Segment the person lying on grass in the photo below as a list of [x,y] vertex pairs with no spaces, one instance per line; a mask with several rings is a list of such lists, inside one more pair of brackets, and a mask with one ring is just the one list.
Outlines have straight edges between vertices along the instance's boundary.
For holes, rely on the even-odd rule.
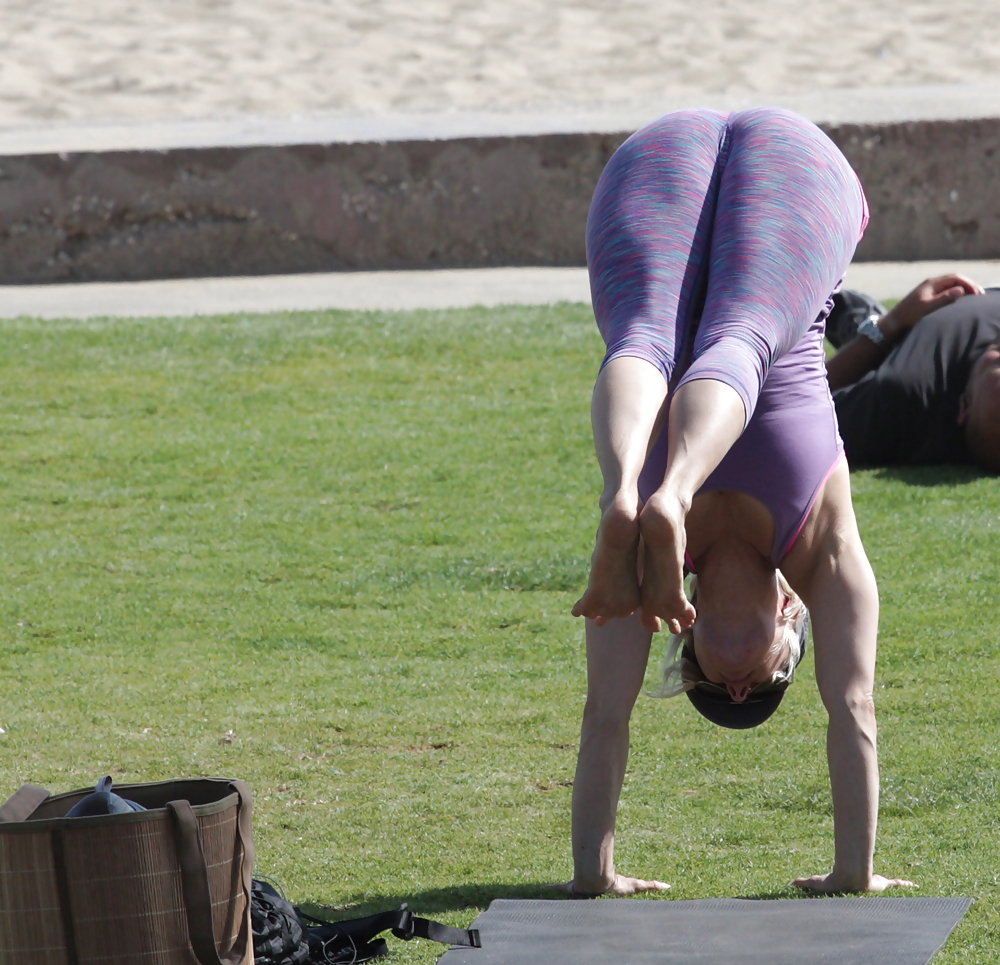
[[[586,617],[588,689],[573,795],[572,831],[575,878],[563,887],[577,895],[626,894],[664,889],[665,883],[619,875],[614,862],[615,819],[629,751],[629,718],[643,681],[653,633],[665,624],[673,632],[663,693],[686,695],[702,714],[724,727],[758,726],[775,710],[804,650],[806,607],[812,619],[817,682],[829,716],[828,753],[835,823],[833,870],[795,880],[799,888],[824,892],[874,892],[911,882],[879,876],[873,869],[879,790],[873,686],[878,618],[878,590],[854,518],[849,480],[824,369],[823,323],[868,217],[859,180],[832,142],[813,124],[787,111],[756,109],[727,115],[699,109],[669,114],[632,136],[612,157],[599,182],[588,219],[587,242],[594,312],[608,351],[592,397],[593,432],[605,489],[589,584],[572,613]],[[698,576],[690,601],[684,590],[685,568]]]
[[[852,466],[876,466],[974,463],[992,473],[1000,472],[1000,290],[986,291],[972,279],[951,273],[926,280],[888,312],[861,293],[843,292],[828,324],[828,337],[840,350],[826,364],[848,460]],[[852,312],[848,302],[862,310]]]

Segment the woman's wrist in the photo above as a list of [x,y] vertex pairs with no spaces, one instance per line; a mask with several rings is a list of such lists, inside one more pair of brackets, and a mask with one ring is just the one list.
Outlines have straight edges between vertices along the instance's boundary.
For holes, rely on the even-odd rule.
[[579,895],[593,895],[604,894],[613,889],[617,876],[613,871],[610,876],[602,875],[591,877],[576,874],[571,885],[571,893]]

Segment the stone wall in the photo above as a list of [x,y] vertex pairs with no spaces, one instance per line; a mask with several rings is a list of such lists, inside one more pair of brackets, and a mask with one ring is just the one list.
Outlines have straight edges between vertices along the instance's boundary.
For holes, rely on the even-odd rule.
[[[0,157],[0,283],[112,280],[350,270],[520,265],[569,266],[585,263],[584,229],[590,196],[606,161],[627,134],[572,133],[363,143],[40,154]],[[860,260],[1000,258],[1000,119],[827,126],[858,172],[871,203],[872,221],[857,254]]]
[[825,128],[858,172],[871,207],[871,222],[858,251],[858,260],[896,261],[1000,258],[1000,119],[979,120],[926,121],[881,125],[842,125]]

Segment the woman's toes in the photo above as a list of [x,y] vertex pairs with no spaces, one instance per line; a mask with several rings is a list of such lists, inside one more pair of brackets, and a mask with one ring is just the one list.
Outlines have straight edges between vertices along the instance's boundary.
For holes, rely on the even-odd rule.
[[694,623],[696,616],[696,612],[686,595],[682,592],[680,596],[676,601],[672,611],[675,615],[674,619],[685,629],[690,627]]

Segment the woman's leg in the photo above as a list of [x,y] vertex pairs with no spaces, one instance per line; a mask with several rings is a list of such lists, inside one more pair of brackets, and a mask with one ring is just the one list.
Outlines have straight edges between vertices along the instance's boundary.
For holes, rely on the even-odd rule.
[[587,591],[572,609],[573,615],[590,617],[601,627],[609,619],[629,616],[640,607],[640,591],[637,572],[639,540],[639,511],[638,478],[646,459],[650,440],[658,434],[667,393],[667,384],[657,368],[642,358],[624,356],[610,360],[599,375],[592,399],[592,423],[596,452],[603,479],[603,488],[600,500],[601,515]]
[[766,108],[732,115],[711,245],[706,302],[692,348],[692,362],[679,382],[669,408],[667,465],[663,482],[645,505],[639,524],[646,547],[646,568],[642,590],[643,619],[658,617],[684,624],[692,614],[683,592],[684,519],[694,495],[723,458],[749,421],[770,365],[792,348],[822,311],[828,298],[841,282],[865,223],[865,203],[858,180],[838,148],[816,127],[799,116]]
[[669,381],[682,361],[703,283],[719,181],[719,148],[726,131],[725,115],[704,111],[684,111],[670,114],[634,135],[616,152],[600,178],[588,220],[587,246],[594,310],[608,352],[595,389],[592,411],[595,444],[604,482],[601,500],[601,516],[588,589],[572,611],[601,623],[608,619],[628,616],[639,607],[640,593],[636,571],[639,536],[638,478],[651,443],[659,433]]
[[667,467],[663,482],[645,504],[640,517],[640,529],[645,548],[641,603],[643,621],[651,630],[658,630],[660,621],[665,620],[671,633],[677,633],[693,625],[696,615],[683,587],[686,543],[685,520],[695,494],[742,433],[746,420],[745,406],[740,394],[729,385],[718,380],[704,379],[682,385],[674,394],[669,408]]
[[614,835],[617,806],[624,778],[629,748],[629,718],[642,685],[650,648],[651,634],[641,623],[637,615],[626,619],[614,620],[603,626],[587,620],[588,693],[581,733],[581,741],[573,792],[573,814],[574,890],[581,893],[601,893],[609,891],[625,894],[666,888],[662,882],[629,878],[616,875],[614,861]]

